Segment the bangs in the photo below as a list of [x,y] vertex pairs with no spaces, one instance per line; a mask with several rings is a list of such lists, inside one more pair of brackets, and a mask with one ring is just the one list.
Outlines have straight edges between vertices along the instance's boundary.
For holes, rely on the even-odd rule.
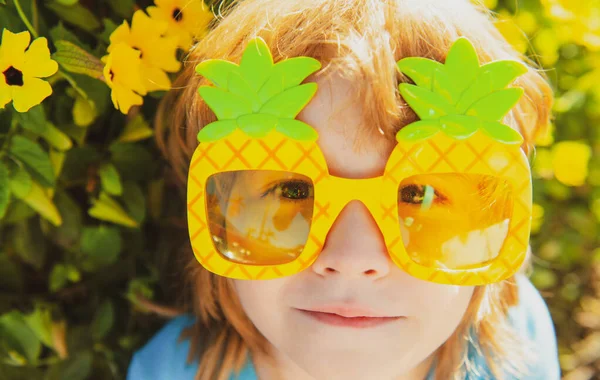
[[[224,12],[217,15],[216,26],[206,38],[196,45],[188,57],[187,64],[195,65],[205,59],[218,58],[239,62],[247,41],[256,36],[262,37],[270,48],[275,63],[287,58],[301,56],[313,57],[322,63],[322,69],[305,80],[310,81],[335,73],[350,82],[352,87],[351,101],[362,103],[364,119],[361,123],[361,135],[367,137],[375,133],[393,140],[397,131],[406,125],[418,120],[418,115],[403,101],[398,89],[399,82],[413,83],[396,68],[396,61],[406,57],[425,57],[443,63],[452,44],[459,36],[466,36],[472,42],[479,56],[480,64],[503,59],[515,60],[525,63],[531,68],[531,63],[514,51],[490,21],[491,14],[467,0],[452,1],[416,0],[306,0],[301,2],[274,0],[247,0],[233,2]],[[525,88],[525,93],[520,102],[506,117],[504,122],[520,132],[525,137],[526,151],[539,129],[548,126],[548,112],[540,98],[548,95],[549,87],[540,93],[542,82],[535,71],[519,77],[513,85]],[[195,89],[203,79],[190,78],[192,83],[187,83]],[[202,103],[201,99],[194,93],[195,103]],[[253,25],[253,30],[248,30],[247,25]],[[194,128],[196,133],[201,126]]]

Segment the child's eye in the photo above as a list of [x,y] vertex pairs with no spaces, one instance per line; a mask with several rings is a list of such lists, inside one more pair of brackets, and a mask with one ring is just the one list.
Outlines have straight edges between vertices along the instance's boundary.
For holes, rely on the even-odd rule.
[[288,181],[282,182],[276,184],[263,193],[263,197],[269,194],[272,194],[279,197],[291,200],[302,200],[310,198],[313,196],[313,190],[312,185],[306,182],[302,181]]
[[414,204],[422,204],[425,200],[429,193],[431,198],[429,203],[446,199],[440,194],[432,187],[428,185],[411,184],[405,186],[400,189],[400,198],[401,202],[405,203]]

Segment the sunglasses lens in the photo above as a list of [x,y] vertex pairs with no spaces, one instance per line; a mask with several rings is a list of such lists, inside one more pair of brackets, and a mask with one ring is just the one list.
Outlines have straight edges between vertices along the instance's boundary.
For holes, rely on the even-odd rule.
[[284,264],[295,260],[301,253],[308,239],[313,212],[314,196],[314,187],[311,179],[300,174],[282,171],[260,170],[248,170],[217,173],[208,178],[206,188],[206,199],[209,228],[214,245],[218,252],[231,261],[253,265],[269,265]]
[[464,269],[480,267],[497,257],[507,236],[513,207],[513,194],[508,181],[493,176],[472,174],[444,173],[418,175],[410,177],[401,182],[398,193],[398,207],[400,226],[403,242],[407,252],[413,261],[424,266],[451,269]]

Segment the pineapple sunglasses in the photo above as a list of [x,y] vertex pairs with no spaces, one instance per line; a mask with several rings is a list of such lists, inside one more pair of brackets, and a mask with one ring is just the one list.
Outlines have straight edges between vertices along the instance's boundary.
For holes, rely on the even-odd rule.
[[396,135],[397,143],[387,162],[383,176],[365,179],[347,179],[330,175],[323,155],[316,142],[318,136],[316,130],[295,118],[317,91],[317,83],[299,84],[309,75],[321,68],[319,61],[309,57],[294,57],[275,63],[265,41],[258,37],[250,41],[243,52],[240,64],[218,59],[205,60],[195,70],[215,86],[199,86],[199,94],[218,118],[200,130],[196,149],[190,163],[187,194],[189,236],[195,257],[210,272],[233,279],[275,279],[298,273],[310,266],[319,255],[329,231],[340,212],[352,200],[361,201],[368,209],[379,227],[392,261],[410,275],[430,282],[455,285],[483,285],[500,281],[514,274],[524,261],[529,241],[532,202],[531,177],[528,159],[521,149],[522,136],[500,121],[524,93],[521,88],[505,88],[517,77],[526,72],[526,66],[514,61],[496,61],[480,66],[475,50],[468,39],[461,37],[452,44],[444,64],[421,57],[408,57],[397,62],[397,67],[416,84],[399,84],[400,93],[421,119],[402,128]]

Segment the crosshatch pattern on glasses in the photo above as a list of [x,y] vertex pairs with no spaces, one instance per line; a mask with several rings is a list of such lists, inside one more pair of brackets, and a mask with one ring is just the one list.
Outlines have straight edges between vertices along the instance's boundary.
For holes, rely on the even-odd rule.
[[[512,275],[522,263],[527,248],[530,224],[531,188],[529,165],[525,156],[516,145],[509,148],[491,139],[483,133],[479,132],[466,140],[459,140],[440,133],[428,139],[414,143],[400,141],[389,158],[384,175],[380,179],[380,196],[377,203],[369,201],[368,206],[384,236],[388,250],[393,262],[408,273],[418,278],[439,283],[458,285],[477,285],[499,281]],[[191,244],[196,258],[209,271],[223,276],[240,279],[273,279],[297,273],[309,267],[316,259],[322,248],[327,232],[344,206],[345,198],[339,195],[343,189],[330,189],[333,177],[329,177],[324,157],[317,144],[307,141],[294,141],[275,131],[262,138],[250,138],[239,129],[223,140],[199,144],[192,158],[188,186],[188,219]],[[455,270],[427,267],[414,262],[407,254],[400,235],[397,198],[398,186],[403,179],[416,174],[463,173],[492,175],[504,178],[511,184],[514,196],[513,209],[507,237],[497,258],[487,265],[480,268],[465,270]],[[230,261],[215,250],[207,225],[204,190],[207,178],[213,174],[224,171],[256,169],[290,171],[305,175],[313,180],[315,188],[315,201],[312,223],[307,243],[301,254],[291,263],[273,265],[253,265],[241,264]]]

